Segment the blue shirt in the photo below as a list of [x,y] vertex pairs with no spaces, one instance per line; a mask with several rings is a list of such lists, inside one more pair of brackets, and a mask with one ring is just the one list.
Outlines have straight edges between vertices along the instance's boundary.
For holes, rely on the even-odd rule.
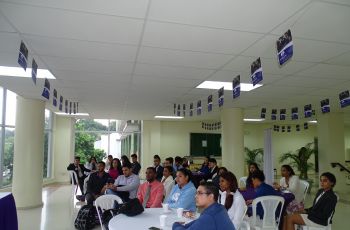
[[[256,188],[256,192],[255,197],[256,198],[264,196],[274,195],[277,196],[279,195],[276,191],[272,186],[267,184],[263,182],[260,186]],[[264,214],[263,209],[261,204],[259,203],[257,206],[257,215],[259,215],[261,219],[262,218]]]
[[166,203],[168,203],[170,208],[182,208],[185,210],[196,211],[195,199],[196,189],[192,182],[190,182],[181,188],[179,188],[178,184],[174,186],[170,194],[165,202]]
[[172,227],[173,230],[186,230],[184,229],[191,230],[235,230],[235,228],[227,213],[227,212],[223,205],[219,204],[215,202],[203,211],[199,218],[185,225],[180,224],[178,223],[174,223]]

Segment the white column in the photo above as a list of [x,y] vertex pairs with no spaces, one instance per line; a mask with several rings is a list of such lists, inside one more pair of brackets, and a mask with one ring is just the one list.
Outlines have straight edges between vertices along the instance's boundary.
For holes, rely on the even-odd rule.
[[141,142],[142,140],[141,147],[141,161],[142,171],[139,175],[143,176],[146,168],[152,165],[153,165],[153,155],[157,154],[160,155],[160,129],[161,125],[160,121],[143,121],[142,124],[142,135]]
[[44,151],[44,135],[45,113],[45,102],[43,101],[23,98],[24,97],[17,96],[16,126],[14,144],[14,163],[13,176],[12,191],[16,201],[17,208],[34,208],[42,205],[42,191]]
[[335,190],[350,191],[349,187],[346,183],[346,173],[340,171],[339,167],[335,168],[332,168],[331,163],[334,162],[338,162],[345,165],[345,151],[344,128],[344,117],[342,113],[331,113],[327,114],[318,116],[318,134],[319,168],[319,173],[327,172],[328,171],[334,174],[337,178],[337,182]]
[[222,153],[222,163],[224,167],[231,171],[235,174],[237,178],[244,176],[245,165],[244,158],[244,140],[243,117],[243,109],[239,108],[231,108],[229,109],[224,109],[221,113],[221,127],[222,133],[221,137]]
[[54,174],[54,178],[56,182],[68,182],[70,179],[67,169],[68,164],[74,162],[75,144],[75,128],[74,130],[75,119],[70,117],[59,116],[55,115],[55,123],[53,132],[54,134],[54,141],[53,165],[54,169],[53,170]]
[[274,181],[274,170],[273,172],[274,166],[274,156],[272,152],[272,130],[270,129],[265,129],[264,132],[264,157],[263,155],[264,162],[264,166],[265,182],[269,184],[272,184]]

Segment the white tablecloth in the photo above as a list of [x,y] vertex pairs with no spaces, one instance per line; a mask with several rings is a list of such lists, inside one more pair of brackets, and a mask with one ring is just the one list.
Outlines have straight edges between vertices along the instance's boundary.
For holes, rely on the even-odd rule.
[[133,217],[129,217],[123,214],[120,214],[112,218],[109,223],[109,229],[112,230],[128,229],[131,230],[146,230],[151,227],[155,227],[160,228],[160,215],[167,215],[166,221],[166,225],[164,230],[172,229],[172,224],[177,221],[186,222],[190,222],[191,220],[183,217],[181,219],[177,217],[176,210],[172,210],[168,213],[164,213],[162,208],[148,208],[141,214]]

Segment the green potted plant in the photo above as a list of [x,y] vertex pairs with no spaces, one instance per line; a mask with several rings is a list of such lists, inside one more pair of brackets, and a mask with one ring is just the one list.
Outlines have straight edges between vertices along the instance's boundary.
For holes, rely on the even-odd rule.
[[263,152],[264,152],[262,148],[252,149],[247,148],[249,147],[245,147],[244,150],[246,155],[245,162],[246,162],[248,166],[252,163],[256,163],[259,165],[257,166],[262,166],[263,162]]

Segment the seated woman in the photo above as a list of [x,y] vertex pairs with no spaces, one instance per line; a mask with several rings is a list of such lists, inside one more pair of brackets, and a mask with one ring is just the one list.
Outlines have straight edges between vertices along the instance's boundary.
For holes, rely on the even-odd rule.
[[120,160],[118,158],[114,158],[112,161],[112,163],[108,172],[111,178],[115,180],[121,173],[120,174],[121,165]]
[[196,189],[192,182],[191,181],[191,175],[192,177],[191,171],[183,168],[177,171],[176,176],[176,180],[177,184],[174,186],[170,194],[166,200],[165,199],[165,203],[168,203],[170,208],[183,208],[184,210],[188,210],[193,212],[196,211],[195,197],[196,193]]
[[216,176],[212,179],[213,184],[217,186],[218,189],[220,189],[220,184],[219,186],[220,179],[220,175],[225,172],[229,172],[228,171],[225,167],[220,167],[218,170],[218,172]]
[[166,200],[171,192],[174,185],[174,180],[172,175],[173,173],[173,167],[171,166],[165,166],[163,172],[163,176],[161,180],[162,185],[163,183],[164,189],[164,200]]
[[84,166],[86,166],[84,167],[94,172],[95,171],[97,171],[97,162],[96,157],[94,157],[93,156],[89,159],[89,163],[88,161]]
[[336,179],[334,175],[329,172],[324,172],[320,177],[320,183],[321,189],[317,193],[313,203],[313,207],[306,209],[304,214],[292,214],[287,216],[287,221],[284,222],[283,230],[294,230],[294,224],[301,225],[305,225],[311,227],[323,227],[328,225],[329,219],[334,212],[338,198],[336,194],[332,191],[336,183]]
[[218,203],[223,204],[226,209],[231,220],[234,225],[235,229],[240,229],[241,221],[242,221],[242,217],[244,214],[245,208],[246,206],[244,198],[238,190],[238,183],[235,175],[231,172],[223,172],[220,176],[220,195],[218,201]]
[[249,172],[246,182],[246,189],[250,189],[254,188],[252,181],[252,174],[257,171],[261,171],[260,170],[257,164],[255,163],[250,163],[249,166]]
[[281,169],[281,173],[282,177],[279,184],[275,183],[274,182],[274,187],[275,189],[285,191],[285,190],[290,192],[294,194],[295,198],[293,201],[288,204],[287,209],[287,213],[291,213],[299,211],[304,209],[303,200],[303,191],[300,190],[300,182],[299,177],[295,175],[294,170],[288,165],[282,165]]
[[209,162],[209,158],[207,155],[205,158],[204,156],[204,161],[200,169],[199,170],[200,172],[206,175],[210,173],[210,170],[208,166]]

